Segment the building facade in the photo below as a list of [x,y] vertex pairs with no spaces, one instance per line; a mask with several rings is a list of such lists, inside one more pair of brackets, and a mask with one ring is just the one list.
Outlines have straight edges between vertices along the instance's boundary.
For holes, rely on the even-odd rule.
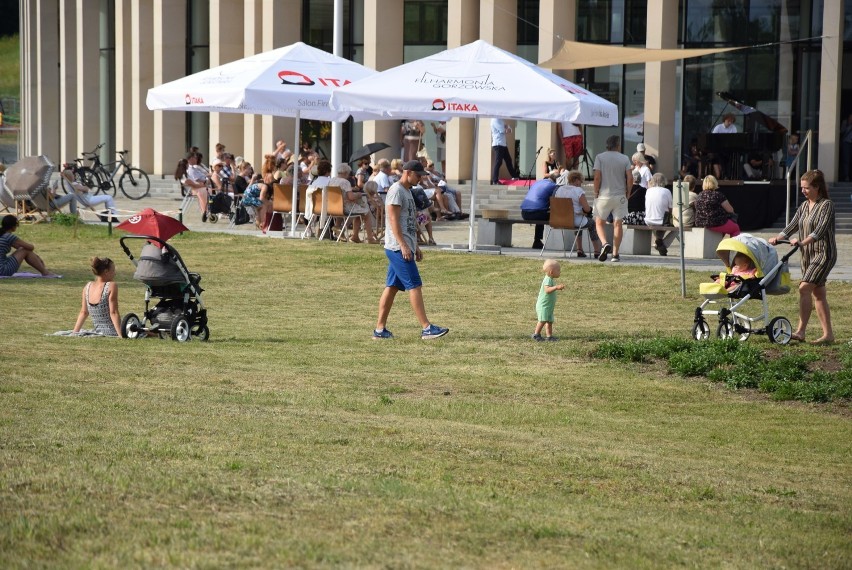
[[[586,128],[586,147],[591,157],[604,149],[604,140],[611,134],[622,135],[627,153],[639,141],[657,158],[658,170],[675,175],[690,142],[712,129],[728,103],[716,94],[725,92],[777,119],[792,132],[813,132],[812,157],[831,181],[837,178],[840,158],[839,124],[852,110],[852,73],[844,73],[850,11],[845,0],[129,0],[21,0],[22,126],[20,155],[46,154],[58,162],[69,160],[105,141],[107,149],[131,149],[131,160],[151,173],[168,176],[189,145],[199,146],[209,155],[217,141],[257,164],[280,137],[292,143],[293,120],[275,117],[211,113],[151,112],[144,106],[148,88],[247,56],[300,41],[332,52],[335,3],[342,5],[343,56],[379,71],[480,38],[536,63],[551,58],[567,40],[622,46],[657,48],[754,47],[681,61],[609,66],[557,72],[619,105],[619,128]],[[473,149],[473,120],[452,120],[447,127],[447,175],[453,179],[469,179],[473,152],[478,152],[479,180],[489,179],[490,149],[486,142]],[[542,146],[558,148],[554,123],[518,122],[511,139],[522,173],[536,173],[536,149]],[[343,126],[341,157],[364,142],[385,141],[393,146],[380,157],[399,155],[399,124],[394,121],[350,122]],[[302,139],[326,151],[330,149],[329,125],[303,121]],[[427,128],[426,147],[435,155],[435,136]],[[489,140],[488,121],[482,121],[480,140]]]

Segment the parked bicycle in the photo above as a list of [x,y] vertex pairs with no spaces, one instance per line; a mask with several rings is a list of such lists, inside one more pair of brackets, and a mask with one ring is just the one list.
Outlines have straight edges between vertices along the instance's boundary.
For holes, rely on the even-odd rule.
[[146,172],[129,164],[125,159],[128,150],[116,151],[119,160],[105,164],[101,162],[98,152],[106,143],[100,143],[93,151],[80,153],[84,156],[76,162],[89,161],[93,164],[89,166],[79,166],[76,170],[76,176],[84,184],[94,190],[96,194],[101,192],[116,194],[115,176],[121,171],[117,186],[127,198],[135,200],[141,199],[148,195],[150,188],[150,181]]

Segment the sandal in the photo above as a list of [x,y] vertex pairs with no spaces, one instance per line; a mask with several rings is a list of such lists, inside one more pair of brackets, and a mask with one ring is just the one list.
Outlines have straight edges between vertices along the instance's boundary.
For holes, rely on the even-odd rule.
[[582,251],[577,251],[575,255],[579,258],[585,258],[588,256]]
[[431,237],[428,241],[428,245],[433,246],[437,246],[437,244],[434,239],[431,239]]

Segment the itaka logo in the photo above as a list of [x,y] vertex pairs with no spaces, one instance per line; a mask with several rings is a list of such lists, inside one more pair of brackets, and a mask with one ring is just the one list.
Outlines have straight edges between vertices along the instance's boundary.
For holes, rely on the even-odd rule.
[[292,85],[311,86],[315,84],[313,80],[304,74],[294,71],[285,70],[279,72],[278,76],[282,83],[288,85]]
[[432,103],[432,111],[473,112],[478,112],[478,106],[474,103],[460,103],[450,102],[448,103],[441,99],[435,99]]
[[[279,78],[284,85],[304,86],[307,87],[315,85],[316,81],[304,74],[296,71],[289,70],[285,70],[278,73]],[[349,79],[329,78],[317,78],[317,82],[326,87],[340,87],[351,83]]]
[[191,96],[188,92],[185,96],[185,104],[187,105],[198,104],[204,104],[204,101],[202,97]]

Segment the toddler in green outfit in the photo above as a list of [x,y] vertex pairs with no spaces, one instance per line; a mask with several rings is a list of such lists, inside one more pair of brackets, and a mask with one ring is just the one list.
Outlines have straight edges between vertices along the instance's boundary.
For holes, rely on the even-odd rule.
[[[556,279],[561,275],[561,269],[560,264],[555,260],[549,259],[544,262],[542,270],[545,274],[540,289],[536,307],[538,321],[532,339],[538,341],[557,341],[557,337],[552,336],[552,325],[554,318],[554,310],[556,299],[556,290],[564,290],[564,284],[556,284]],[[543,329],[545,333],[545,337],[541,335]]]

